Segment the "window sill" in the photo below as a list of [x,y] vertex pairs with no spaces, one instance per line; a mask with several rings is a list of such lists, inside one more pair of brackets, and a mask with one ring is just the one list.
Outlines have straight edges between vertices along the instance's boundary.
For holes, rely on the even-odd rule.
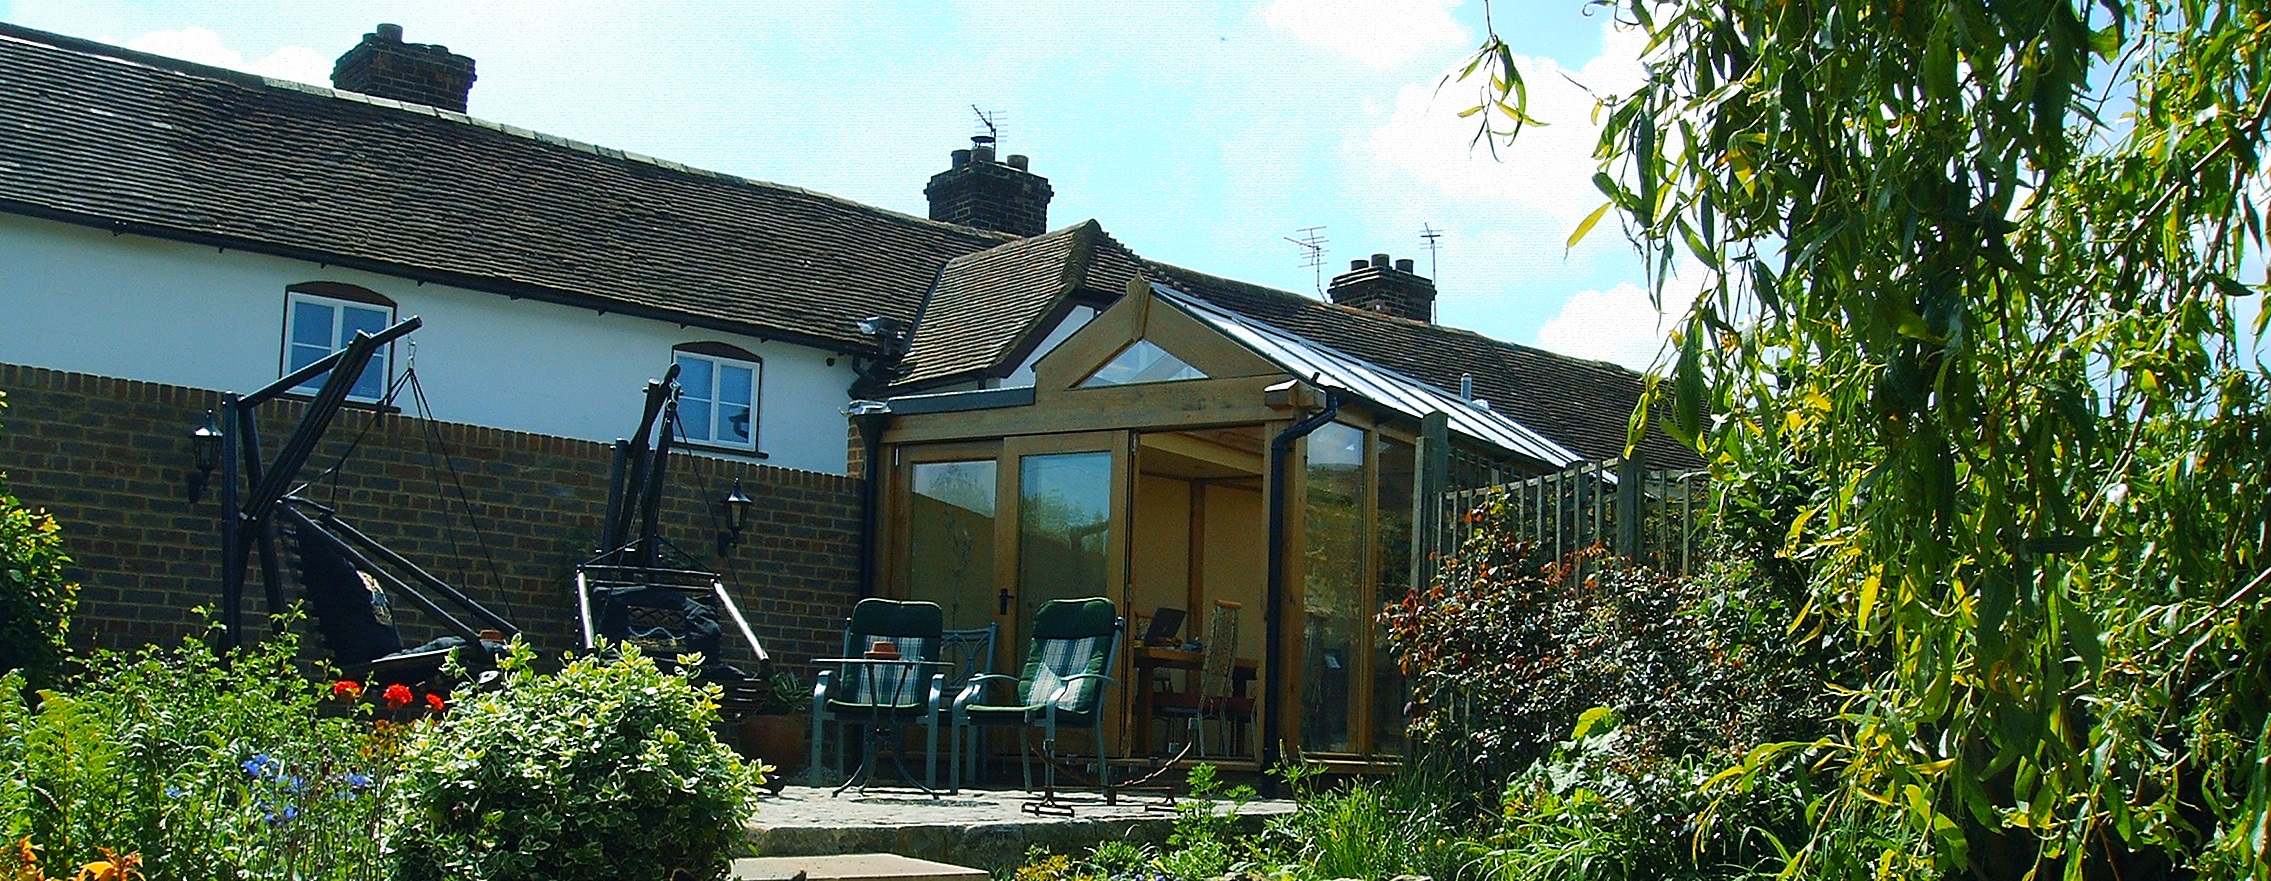
[[674,447],[707,454],[738,457],[764,461],[770,457],[765,451],[718,445],[695,441],[673,441]]
[[[403,412],[399,406],[391,405],[383,405],[377,401],[356,400],[351,398],[342,402],[341,410],[356,410],[377,413],[383,415],[396,415]],[[315,398],[313,394],[297,392],[286,392],[276,396],[275,400],[292,401],[304,405],[311,404]]]

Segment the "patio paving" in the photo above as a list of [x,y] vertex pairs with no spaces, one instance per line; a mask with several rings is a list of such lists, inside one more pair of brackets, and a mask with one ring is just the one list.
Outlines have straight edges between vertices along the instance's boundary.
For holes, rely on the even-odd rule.
[[[789,786],[780,795],[764,797],[747,837],[757,855],[765,857],[886,853],[1000,872],[1020,865],[1027,848],[1038,844],[1056,853],[1079,854],[1103,840],[1163,843],[1173,826],[1174,812],[1145,809],[1161,799],[1160,793],[1122,793],[1116,805],[1104,805],[1101,793],[1074,791],[1059,796],[1076,810],[1073,816],[1035,816],[1019,809],[1031,798],[1025,791],[970,791],[933,798],[912,790],[849,791],[831,798],[829,788]],[[1292,801],[1255,800],[1237,811],[1243,822],[1257,827],[1267,819],[1292,812]]]

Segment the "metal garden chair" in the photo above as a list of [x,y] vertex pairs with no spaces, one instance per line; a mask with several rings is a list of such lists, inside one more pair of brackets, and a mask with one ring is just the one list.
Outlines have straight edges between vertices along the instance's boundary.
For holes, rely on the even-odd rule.
[[[1031,626],[1031,640],[1021,675],[985,674],[973,677],[953,702],[953,750],[957,759],[950,787],[958,792],[961,776],[961,740],[972,726],[1014,726],[1019,729],[1025,788],[1033,789],[1027,732],[1037,727],[1042,733],[1045,774],[1042,798],[1023,807],[1027,812],[1072,814],[1072,809],[1056,799],[1057,741],[1061,728],[1091,728],[1098,755],[1098,775],[1107,803],[1115,803],[1104,736],[1107,687],[1117,682],[1107,673],[1125,626],[1110,600],[1099,598],[1051,600],[1038,609]],[[1013,683],[1015,690],[1006,702],[988,702],[993,683]]]

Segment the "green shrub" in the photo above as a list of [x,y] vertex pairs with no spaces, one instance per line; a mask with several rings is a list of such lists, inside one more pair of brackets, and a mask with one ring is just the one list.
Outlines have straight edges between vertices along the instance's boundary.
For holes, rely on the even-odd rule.
[[[65,554],[59,528],[51,515],[29,509],[7,491],[4,473],[0,473],[0,671],[23,670],[26,682],[35,689],[54,684],[66,655],[70,616],[76,603],[77,586],[64,578],[64,571],[71,559]],[[5,395],[0,393],[0,411],[5,409]]]
[[664,673],[634,648],[572,660],[554,676],[536,673],[526,646],[515,646],[499,689],[465,697],[406,753],[397,810],[388,826],[396,877],[408,881],[537,879],[631,881],[719,877],[753,807],[760,775],[714,738],[715,695],[678,675]]
[[[36,710],[19,701],[20,674],[0,678],[0,834],[11,844],[25,840],[42,849],[46,866],[67,868],[100,859],[103,849],[138,855],[151,878],[282,879],[357,879],[374,877],[379,858],[378,822],[398,743],[413,726],[374,723],[294,666],[298,648],[288,616],[277,619],[277,636],[226,661],[194,638],[172,649],[148,648],[134,655],[98,654],[81,677],[60,689],[41,691]],[[9,877],[17,856],[12,849],[0,858],[0,877]]]

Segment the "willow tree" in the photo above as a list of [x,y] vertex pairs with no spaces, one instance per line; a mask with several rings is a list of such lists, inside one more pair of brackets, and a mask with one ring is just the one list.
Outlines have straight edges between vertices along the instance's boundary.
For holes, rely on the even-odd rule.
[[[2267,602],[2267,376],[2253,343],[2263,331],[2264,145],[2271,104],[2271,10],[2264,1],[1847,0],[1605,0],[1620,22],[1647,33],[1644,85],[1602,100],[1599,185],[1609,201],[1572,238],[1613,216],[1642,251],[1658,284],[1676,273],[1701,283],[1636,425],[1654,420],[1706,453],[1728,481],[1795,468],[1818,490],[1796,513],[1788,551],[1810,567],[1812,602],[1792,638],[1826,625],[1851,631],[1896,662],[1846,699],[1833,739],[1761,749],[1710,785],[1734,791],[1794,762],[1837,778],[1814,809],[1811,841],[1791,843],[1794,875],[2003,876],[2195,869],[2210,877],[2268,877],[2266,813],[2271,804],[2271,602]],[[1517,143],[1527,115],[1509,50],[1492,35],[1466,74],[1486,92],[1477,117]]]

